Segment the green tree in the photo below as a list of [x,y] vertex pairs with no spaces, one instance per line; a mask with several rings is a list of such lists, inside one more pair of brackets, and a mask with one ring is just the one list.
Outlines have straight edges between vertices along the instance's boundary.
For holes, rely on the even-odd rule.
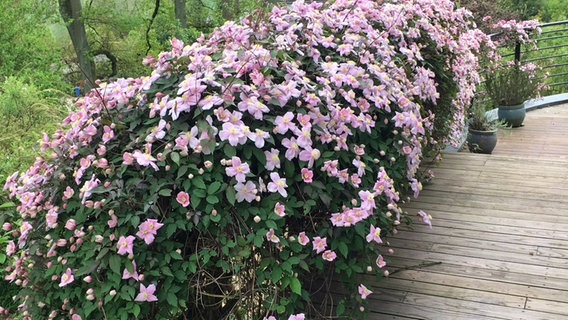
[[5,77],[16,76],[42,89],[51,87],[62,88],[62,83],[58,72],[60,64],[60,51],[46,23],[53,21],[57,14],[52,9],[50,1],[16,0],[12,1],[0,1],[0,81],[4,81]]
[[81,78],[84,82],[85,89],[88,90],[92,87],[95,79],[95,65],[90,50],[82,14],[82,6],[80,0],[58,0],[60,13],[62,18],[65,23],[75,50],[76,55],[79,62],[79,66],[82,74]]

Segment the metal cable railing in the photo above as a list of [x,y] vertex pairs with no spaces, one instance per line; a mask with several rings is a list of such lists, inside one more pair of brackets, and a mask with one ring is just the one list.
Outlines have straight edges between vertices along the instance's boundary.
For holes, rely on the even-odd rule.
[[543,95],[549,95],[561,93],[568,93],[568,20],[546,23],[538,25],[542,29],[542,33],[536,38],[538,49],[535,49],[530,45],[523,47],[518,42],[513,53],[502,55],[505,57],[513,57],[515,61],[526,62],[532,62],[539,65],[548,75],[545,81],[549,88]]

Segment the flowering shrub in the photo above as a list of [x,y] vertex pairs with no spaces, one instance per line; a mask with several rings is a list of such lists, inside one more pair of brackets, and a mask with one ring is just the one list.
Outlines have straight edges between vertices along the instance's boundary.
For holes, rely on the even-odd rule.
[[542,31],[538,24],[539,24],[538,20],[516,21],[518,20],[500,20],[491,26],[494,32],[494,37],[493,41],[499,46],[513,46],[518,42],[522,44],[528,44],[536,46],[536,40],[532,35],[533,33],[539,35]]
[[[64,128],[41,142],[50,159],[38,159],[27,172],[11,176],[4,187],[18,200],[22,222],[6,250],[12,261],[7,279],[21,285],[20,299],[24,316],[45,319],[68,317],[75,319],[213,319],[235,314],[247,317],[274,319],[283,315],[296,320],[320,312],[342,314],[346,307],[363,305],[373,288],[358,281],[355,274],[367,271],[381,276],[389,249],[381,246],[401,222],[411,220],[399,206],[403,198],[420,193],[418,169],[424,152],[439,149],[446,139],[441,132],[462,131],[464,106],[470,101],[479,78],[476,54],[484,35],[471,27],[465,10],[455,10],[452,1],[410,0],[383,3],[367,0],[340,0],[323,9],[321,4],[297,2],[286,8],[274,8],[267,19],[245,18],[241,24],[230,22],[189,46],[172,39],[172,50],[144,60],[155,69],[150,77],[102,83],[77,103],[78,110],[64,119]],[[334,305],[327,298],[333,274],[346,283],[347,295]],[[430,224],[430,216],[420,211],[419,220]],[[331,311],[314,306],[320,302],[335,309]]]
[[531,46],[534,50],[538,50],[536,38],[533,35],[539,35],[541,31],[537,20],[524,21],[508,20],[501,20],[491,26],[495,32],[492,36],[492,41],[486,44],[487,56],[491,58],[484,59],[483,63],[487,69],[485,85],[489,98],[493,101],[494,106],[509,106],[518,105],[529,99],[540,97],[540,91],[547,88],[543,82],[547,75],[543,72],[541,67],[531,62],[514,61],[506,59],[498,52],[504,50],[510,55],[511,51],[517,50],[517,44]]

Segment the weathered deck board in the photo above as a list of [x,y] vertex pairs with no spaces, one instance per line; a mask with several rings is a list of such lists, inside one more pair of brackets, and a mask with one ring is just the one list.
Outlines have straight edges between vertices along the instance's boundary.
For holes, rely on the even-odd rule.
[[436,265],[418,269],[404,269],[375,284],[380,290],[369,297],[370,319],[476,319],[568,319],[568,104],[528,112],[524,127],[502,131],[494,155],[482,155],[466,153],[447,154],[440,167],[432,167],[436,176],[431,184],[426,185],[419,198],[405,204],[405,208],[411,215],[422,209],[433,216],[433,228],[416,224],[411,229],[402,227],[396,237],[387,239],[395,252],[390,258],[388,267],[391,272],[401,268],[415,267],[424,262],[442,262]]

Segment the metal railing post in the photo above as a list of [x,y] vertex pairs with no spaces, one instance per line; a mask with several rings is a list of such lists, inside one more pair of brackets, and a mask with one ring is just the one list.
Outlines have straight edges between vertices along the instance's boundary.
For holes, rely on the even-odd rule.
[[521,60],[521,44],[518,40],[515,44],[514,60],[516,64],[519,64]]

